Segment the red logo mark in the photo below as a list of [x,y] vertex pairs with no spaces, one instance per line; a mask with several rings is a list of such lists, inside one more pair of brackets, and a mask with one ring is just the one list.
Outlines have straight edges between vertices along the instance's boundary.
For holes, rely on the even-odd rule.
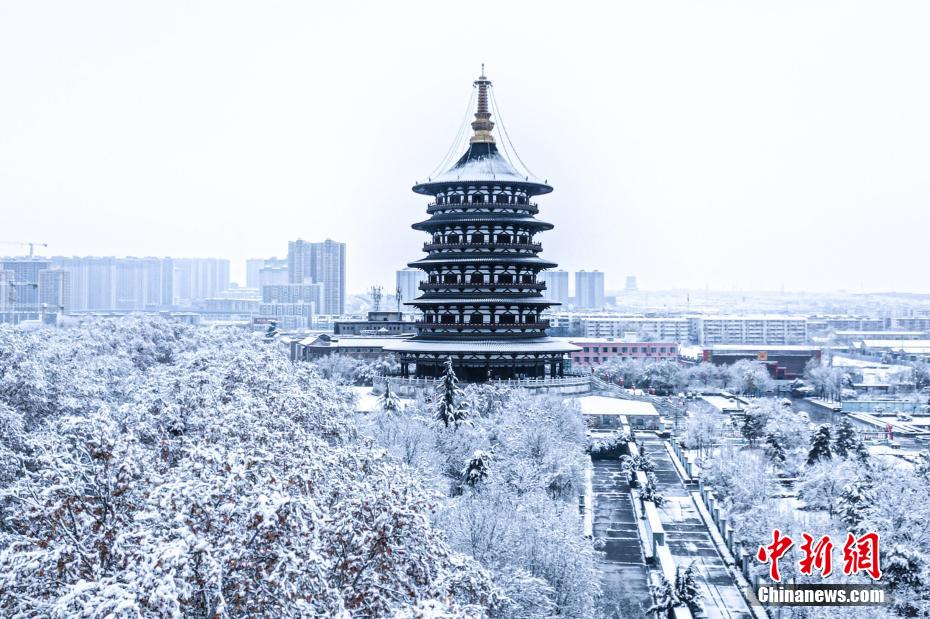
[[759,562],[771,562],[770,569],[770,575],[773,581],[779,582],[781,578],[778,568],[778,561],[794,543],[790,537],[782,536],[780,530],[774,528],[773,533],[773,543],[767,546],[760,546],[757,555]]
[[847,575],[854,575],[864,571],[874,580],[881,579],[881,573],[879,565],[879,535],[873,531],[856,538],[852,533],[848,533],[843,549],[843,572]]
[[801,573],[807,575],[812,575],[814,567],[819,571],[822,577],[828,577],[832,572],[832,558],[833,544],[829,536],[823,536],[814,544],[814,538],[806,532],[802,534],[804,541],[800,548],[804,555],[799,564]]

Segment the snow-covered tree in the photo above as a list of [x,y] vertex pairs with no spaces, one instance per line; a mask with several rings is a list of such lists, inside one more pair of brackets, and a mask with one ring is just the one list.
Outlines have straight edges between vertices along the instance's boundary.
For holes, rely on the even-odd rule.
[[685,570],[681,570],[680,566],[676,567],[675,592],[676,596],[680,602],[688,607],[692,614],[697,615],[703,611],[703,606],[701,602],[702,594],[695,579],[695,565],[692,561]]
[[881,562],[883,580],[888,588],[894,592],[904,588],[921,589],[924,584],[924,574],[927,564],[927,559],[925,555],[915,548],[913,543],[907,544],[897,543],[892,545],[890,549],[884,550]]
[[844,488],[858,476],[859,472],[855,464],[847,460],[845,461],[820,461],[804,468],[796,485],[799,498],[803,501],[806,508],[813,510],[824,510],[832,517],[839,512],[839,500]]
[[587,452],[591,455],[592,459],[609,459],[623,457],[628,451],[628,443],[634,440],[633,436],[618,429],[609,435],[600,437],[590,441]]
[[647,483],[640,491],[640,498],[642,502],[652,501],[657,507],[661,507],[665,504],[666,500],[659,490],[657,486],[654,474],[650,473],[647,476]]
[[832,458],[831,447],[831,433],[829,424],[823,424],[817,428],[811,437],[810,442],[810,449],[808,453],[807,462],[809,466],[824,460],[829,460]]
[[673,361],[667,360],[661,360],[644,366],[640,380],[640,385],[645,388],[652,389],[661,394],[669,394],[676,393],[685,386],[686,380],[684,372],[679,364]]
[[[489,573],[470,557],[451,547],[433,521],[438,497],[412,470],[401,467],[386,452],[358,439],[351,423],[351,397],[306,364],[291,364],[279,351],[242,332],[194,330],[157,319],[132,317],[117,321],[90,321],[76,329],[49,332],[41,338],[0,327],[0,338],[13,344],[0,350],[10,363],[0,364],[0,424],[17,432],[16,444],[1,436],[2,446],[14,450],[24,465],[4,484],[0,509],[0,616],[231,617],[260,616],[388,616],[432,599],[476,615],[497,613],[505,600]],[[31,407],[29,416],[5,415],[23,405]],[[26,351],[41,363],[30,367],[19,354]]]
[[753,395],[760,395],[771,390],[774,384],[767,368],[763,363],[753,360],[742,359],[732,364],[729,368],[729,372],[734,390],[739,393]]
[[690,386],[698,389],[720,387],[724,386],[725,378],[729,380],[727,368],[703,361],[702,362],[689,368],[686,372],[686,377]]
[[863,524],[868,517],[868,512],[874,503],[871,496],[872,492],[872,481],[866,477],[860,477],[846,484],[841,491],[837,504],[839,517],[849,530],[858,531],[863,528]]
[[384,392],[380,395],[378,400],[380,409],[385,412],[394,413],[400,410],[400,399],[394,392],[389,381],[385,381],[385,387]]
[[768,418],[764,412],[756,408],[750,408],[745,411],[743,418],[740,424],[740,431],[742,435],[748,442],[751,447],[755,447],[756,442],[765,435],[765,431]]
[[852,423],[847,419],[843,419],[837,426],[833,446],[833,453],[844,458],[854,456],[859,441]]
[[914,383],[914,387],[918,390],[922,390],[930,386],[930,364],[924,363],[916,362],[912,364],[912,375],[911,379]]
[[917,461],[914,470],[916,476],[921,480],[930,486],[930,450],[925,450],[917,453]]
[[686,429],[683,439],[685,446],[689,449],[696,449],[701,456],[707,455],[717,443],[724,432],[724,423],[725,419],[721,414],[699,411],[691,411],[687,418]]
[[472,487],[475,487],[486,479],[489,473],[489,465],[491,457],[487,452],[480,450],[476,450],[468,460],[463,471],[463,477],[466,484]]
[[681,603],[677,596],[674,585],[667,580],[664,576],[660,576],[660,581],[658,585],[653,588],[652,594],[655,601],[654,604],[647,609],[647,614],[655,613],[657,618],[669,617],[673,608],[680,605]]
[[454,371],[451,359],[447,359],[443,375],[437,388],[436,419],[446,427],[453,426],[457,428],[467,417],[466,411],[459,401],[460,391],[457,377]]
[[780,432],[776,431],[765,434],[765,452],[773,463],[777,466],[785,465],[786,457],[786,451],[783,442],[783,438]]

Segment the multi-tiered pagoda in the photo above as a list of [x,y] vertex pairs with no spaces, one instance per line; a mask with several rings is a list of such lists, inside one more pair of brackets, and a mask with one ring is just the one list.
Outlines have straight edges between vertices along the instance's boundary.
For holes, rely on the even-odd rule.
[[532,198],[553,191],[551,186],[519,171],[499,152],[495,141],[489,108],[490,81],[483,75],[474,83],[477,90],[477,108],[467,151],[451,168],[427,182],[415,185],[413,191],[433,198],[426,211],[431,217],[412,226],[431,235],[424,247],[426,257],[408,265],[425,271],[428,279],[419,285],[423,294],[407,304],[422,310],[415,337],[387,348],[400,354],[402,376],[432,377],[441,376],[446,359],[451,359],[459,379],[472,382],[500,379],[557,377],[563,376],[567,354],[579,348],[547,336],[548,322],[541,313],[555,303],[542,296],[546,284],[538,279],[541,271],[558,266],[541,258],[536,234],[554,227],[535,218],[538,208]]

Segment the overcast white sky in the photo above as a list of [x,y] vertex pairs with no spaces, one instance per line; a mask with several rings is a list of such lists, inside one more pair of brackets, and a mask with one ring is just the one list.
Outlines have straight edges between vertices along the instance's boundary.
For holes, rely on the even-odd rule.
[[50,254],[220,256],[232,259],[234,278],[242,276],[246,257],[285,256],[288,238],[347,241],[349,290],[361,290],[377,282],[392,289],[394,270],[419,257],[424,236],[408,226],[425,216],[426,200],[408,190],[440,162],[460,124],[472,83],[484,61],[511,136],[529,167],[556,187],[553,194],[540,199],[541,216],[557,227],[541,236],[545,255],[567,269],[606,270],[608,288],[622,286],[625,274],[637,274],[643,289],[671,288],[930,291],[927,263],[930,192],[930,3],[926,2],[740,2],[422,2],[0,2],[0,240],[48,241]]

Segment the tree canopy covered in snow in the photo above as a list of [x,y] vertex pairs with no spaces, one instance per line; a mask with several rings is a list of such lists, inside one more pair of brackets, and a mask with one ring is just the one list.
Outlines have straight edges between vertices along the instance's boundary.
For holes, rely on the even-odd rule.
[[[384,617],[504,615],[518,603],[504,594],[521,578],[547,594],[553,608],[567,608],[576,593],[520,566],[501,579],[451,537],[440,523],[449,517],[444,496],[421,471],[405,465],[389,450],[373,444],[357,431],[351,396],[308,364],[292,364],[262,338],[234,331],[196,329],[155,319],[131,318],[87,323],[74,329],[27,332],[0,325],[0,615],[30,617]],[[570,518],[560,524],[567,538]]]
[[[351,395],[310,364],[292,364],[263,338],[236,331],[193,328],[156,319],[128,317],[86,323],[73,329],[26,331],[0,325],[0,615],[30,617],[346,617],[586,616],[597,594],[592,554],[577,525],[577,496],[584,439],[560,403],[523,401],[506,394],[465,394],[471,408],[488,419],[452,432],[435,424],[425,402],[409,416],[388,409],[379,414],[378,436],[357,422]],[[471,484],[461,477],[480,450],[480,473],[472,465]]]

